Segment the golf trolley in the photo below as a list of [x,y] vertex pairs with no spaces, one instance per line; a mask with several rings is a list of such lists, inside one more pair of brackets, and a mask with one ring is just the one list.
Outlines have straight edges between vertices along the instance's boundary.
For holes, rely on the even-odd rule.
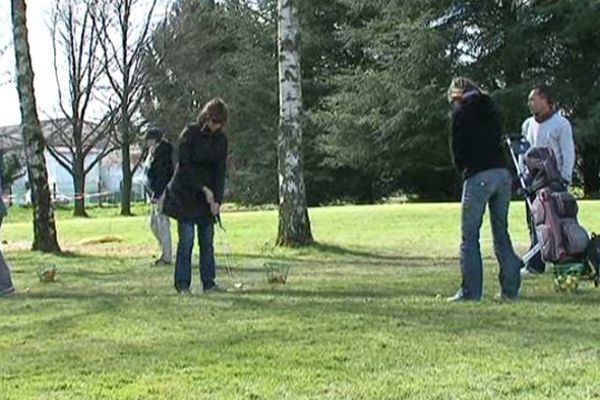
[[[550,260],[553,269],[555,289],[559,291],[575,291],[578,287],[580,279],[590,279],[597,288],[600,283],[599,263],[600,257],[600,237],[592,233],[592,238],[588,240],[588,235],[583,228],[578,228],[582,231],[578,234],[587,246],[580,247],[580,250],[576,256],[556,257]],[[551,211],[554,212],[558,207],[549,200],[550,192],[566,192],[566,186],[561,181],[551,189],[545,184],[541,185],[530,176],[526,166],[518,160],[520,156],[525,157],[531,147],[530,143],[520,134],[507,134],[504,138],[510,153],[516,171],[520,189],[524,193],[531,220],[533,234],[538,235],[535,222],[534,211],[534,202],[546,201],[545,207],[552,207]],[[547,262],[544,256],[543,248],[544,244],[539,236],[536,244],[522,257],[523,264],[527,264],[530,260],[541,252],[543,261]],[[571,199],[572,219],[576,221],[577,206],[573,197],[566,193],[562,196],[557,196],[562,207],[562,197]],[[562,232],[562,227],[557,225],[556,229]],[[556,162],[552,154],[552,161]]]

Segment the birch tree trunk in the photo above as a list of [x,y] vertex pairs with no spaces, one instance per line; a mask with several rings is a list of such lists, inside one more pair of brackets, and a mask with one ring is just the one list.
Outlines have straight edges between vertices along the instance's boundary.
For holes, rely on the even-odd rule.
[[33,73],[26,26],[26,8],[24,0],[12,0],[11,14],[12,19],[17,78],[17,88],[20,100],[21,128],[26,155],[27,165],[33,198],[34,222],[34,233],[33,250],[38,250],[46,252],[61,252],[58,243],[53,209],[51,202],[47,171],[44,151],[46,147],[37,112],[33,83]]
[[297,18],[297,10],[293,0],[278,0],[278,20],[279,24],[278,41],[279,63],[280,101],[280,122],[278,138],[279,213],[279,222],[278,235],[276,243],[281,246],[303,246],[311,244],[313,240],[307,208],[302,166],[301,148],[302,138],[301,121],[302,103],[299,43],[299,26]]

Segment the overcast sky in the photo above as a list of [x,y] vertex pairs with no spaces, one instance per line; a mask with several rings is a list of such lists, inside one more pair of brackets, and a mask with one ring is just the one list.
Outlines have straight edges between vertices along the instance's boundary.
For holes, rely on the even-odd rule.
[[[27,0],[27,19],[32,60],[34,71],[34,78],[35,92],[41,119],[55,107],[56,85],[52,65],[52,43],[47,25],[51,3],[47,0]],[[2,1],[0,5],[0,48],[8,47],[0,60],[0,83],[4,85],[0,86],[0,126],[16,124],[20,123],[19,101],[15,85],[6,81],[12,79],[14,72],[14,51],[12,47],[12,28],[10,14],[10,2]]]
[[[27,8],[27,21],[31,54],[34,72],[34,84],[39,116],[42,120],[57,116],[57,88],[53,65],[52,42],[48,26],[53,0],[26,0]],[[0,49],[4,49],[8,45],[4,53],[0,58],[0,126],[19,124],[21,119],[19,108],[19,102],[15,84],[9,81],[14,77],[14,50],[12,46],[12,29],[10,13],[10,1],[0,1]],[[164,16],[164,6],[169,0],[161,0],[162,7],[158,13],[157,18]]]

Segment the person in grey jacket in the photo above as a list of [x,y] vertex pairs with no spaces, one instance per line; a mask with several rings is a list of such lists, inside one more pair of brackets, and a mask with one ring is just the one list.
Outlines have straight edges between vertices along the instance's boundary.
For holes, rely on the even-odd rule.
[[541,84],[530,91],[528,101],[532,116],[526,119],[522,125],[522,134],[531,145],[531,147],[550,147],[553,151],[557,161],[558,167],[564,181],[568,185],[571,183],[575,161],[575,148],[572,129],[570,122],[556,110],[553,97],[549,88]]
[[146,189],[150,197],[151,203],[151,214],[150,221],[151,229],[160,246],[161,252],[154,262],[154,266],[158,266],[171,264],[172,258],[172,250],[170,224],[169,217],[163,213],[164,194],[167,186],[172,177],[174,171],[173,154],[173,147],[164,137],[164,130],[155,127],[148,129],[145,135],[145,139],[148,150],[148,155],[144,163],[144,170],[146,178]]
[[[571,123],[557,111],[551,89],[543,84],[533,88],[528,97],[528,101],[532,116],[525,120],[522,126],[522,134],[532,147],[548,147],[553,150],[561,176],[566,187],[571,184],[575,160],[575,148]],[[526,263],[521,271],[521,275],[525,276],[536,273],[544,273],[545,265],[541,257],[541,253],[538,253]],[[529,209],[527,207],[527,222],[530,234],[532,249],[537,243],[537,238]],[[521,158],[522,167],[525,161]]]
[[[16,291],[12,281],[10,271],[6,262],[0,249],[0,296],[8,295]],[[7,209],[3,201],[2,195],[3,193],[2,186],[3,168],[2,155],[2,151],[0,151],[0,227],[3,219],[7,214]]]

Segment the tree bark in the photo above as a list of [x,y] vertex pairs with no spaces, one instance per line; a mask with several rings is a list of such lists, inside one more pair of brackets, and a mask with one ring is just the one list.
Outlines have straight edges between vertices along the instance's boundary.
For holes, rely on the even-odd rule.
[[[85,193],[86,177],[95,164],[115,149],[111,141],[112,137],[110,129],[113,113],[108,109],[103,110],[104,114],[99,122],[92,124],[86,122],[90,106],[98,100],[96,93],[100,90],[99,81],[103,68],[100,58],[100,45],[98,35],[93,23],[93,14],[98,4],[86,0],[53,0],[53,11],[51,17],[51,31],[53,43],[54,68],[60,112],[61,116],[55,122],[56,133],[48,147],[50,153],[56,160],[71,176],[75,195],[73,215],[87,218]],[[59,148],[68,148],[71,157],[61,155]],[[64,119],[69,124],[63,124]]]
[[34,223],[34,238],[32,249],[47,252],[61,252],[57,240],[57,235],[53,210],[48,182],[48,176],[45,159],[45,142],[37,112],[33,83],[34,79],[29,46],[26,22],[26,8],[24,0],[12,0],[11,14],[13,26],[13,32],[17,77],[17,89],[20,101],[21,123],[21,128],[26,154],[27,165],[32,193],[35,200],[33,204]]
[[78,155],[74,161],[73,166],[73,174],[74,196],[74,208],[73,215],[79,217],[88,217],[85,206],[85,181],[86,175],[84,169],[84,157]]
[[304,246],[313,243],[311,230],[306,201],[305,186],[303,176],[301,148],[302,140],[301,118],[302,102],[299,45],[299,28],[297,16],[297,9],[293,0],[278,0],[279,22],[278,42],[279,58],[280,104],[280,123],[278,137],[279,214],[279,225],[276,243],[281,246]]
[[124,0],[118,1],[104,0],[100,11],[93,15],[94,25],[99,37],[99,42],[104,54],[103,60],[105,75],[109,82],[116,100],[116,106],[119,110],[118,116],[121,121],[116,139],[121,149],[122,161],[121,215],[127,216],[131,215],[131,204],[132,177],[136,169],[131,166],[130,147],[135,144],[138,139],[136,134],[139,130],[135,116],[139,112],[142,101],[145,74],[143,66],[144,52],[149,40],[154,12],[158,0],[151,0],[144,16],[141,25],[137,25],[139,29],[133,29],[136,25],[138,11],[144,2],[137,0]]
[[121,162],[122,170],[122,177],[121,200],[121,215],[126,216],[131,216],[131,200],[132,178],[132,174],[130,164],[130,145],[123,145],[121,149],[122,158]]

